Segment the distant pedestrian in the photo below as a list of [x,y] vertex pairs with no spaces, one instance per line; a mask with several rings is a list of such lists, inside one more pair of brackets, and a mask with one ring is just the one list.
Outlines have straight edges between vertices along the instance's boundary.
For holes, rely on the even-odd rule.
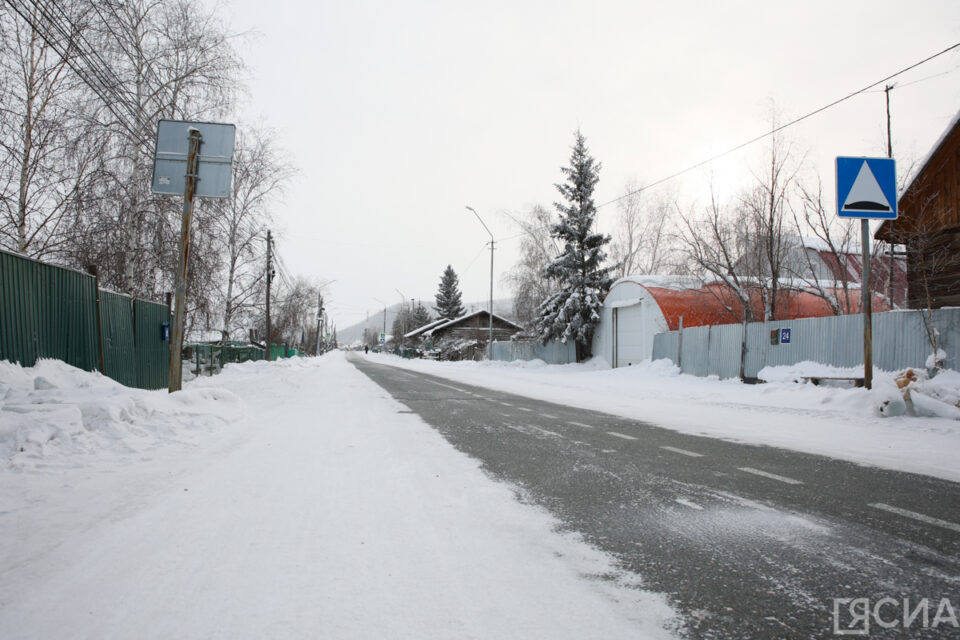
[[365,353],[365,355],[369,353],[369,345],[365,345],[364,349]]

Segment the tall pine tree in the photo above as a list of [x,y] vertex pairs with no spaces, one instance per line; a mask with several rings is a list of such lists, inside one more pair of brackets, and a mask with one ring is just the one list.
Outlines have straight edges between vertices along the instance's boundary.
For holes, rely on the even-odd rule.
[[462,305],[458,277],[449,264],[442,275],[438,291],[435,297],[436,304],[435,309],[439,317],[446,318],[450,320],[456,319],[464,314],[464,309]]
[[554,339],[564,342],[575,339],[577,362],[590,358],[594,330],[599,321],[603,297],[611,285],[608,268],[602,266],[606,258],[604,247],[611,237],[593,231],[596,210],[593,193],[601,166],[589,153],[584,135],[577,129],[569,166],[561,169],[567,179],[564,183],[555,185],[565,201],[555,203],[560,219],[551,228],[551,234],[564,249],[560,256],[544,268],[544,275],[558,284],[558,290],[541,304],[536,325],[537,334],[544,343]]

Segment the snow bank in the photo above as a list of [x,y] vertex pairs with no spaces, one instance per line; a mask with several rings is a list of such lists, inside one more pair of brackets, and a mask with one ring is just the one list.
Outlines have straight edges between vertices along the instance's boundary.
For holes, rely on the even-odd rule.
[[189,442],[198,434],[241,419],[244,414],[243,404],[235,394],[222,388],[195,386],[174,394],[128,388],[98,373],[86,372],[56,360],[40,360],[34,367],[24,368],[6,361],[0,361],[0,458],[4,464],[19,467],[35,465],[37,461],[102,452],[137,453],[168,441]]
[[949,370],[932,379],[919,379],[913,384],[912,406],[907,405],[890,372],[874,371],[875,389],[826,387],[801,382],[804,377],[862,377],[862,369],[841,369],[815,363],[802,363],[789,367],[768,367],[759,374],[768,384],[746,385],[737,381],[681,375],[670,360],[648,361],[630,367],[610,369],[597,358],[583,364],[519,366],[503,362],[450,363],[403,359],[383,354],[370,355],[385,364],[418,370],[462,382],[649,422],[677,431],[747,443],[762,444],[833,457],[866,464],[960,481],[960,467],[956,460],[960,445],[960,410],[954,406],[960,399],[960,374]]

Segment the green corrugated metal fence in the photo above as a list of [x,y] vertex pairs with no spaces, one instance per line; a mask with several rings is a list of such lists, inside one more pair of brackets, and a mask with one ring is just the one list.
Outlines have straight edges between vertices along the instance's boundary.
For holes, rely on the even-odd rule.
[[162,326],[170,321],[170,311],[168,306],[138,299],[134,301],[134,333],[138,366],[137,387],[149,389],[167,388],[169,381],[169,362],[170,358],[169,341],[163,339]]
[[289,348],[284,344],[271,344],[270,347],[271,360],[275,360],[293,357],[300,355],[299,351],[293,348]]
[[[54,358],[91,372],[101,368],[97,329],[96,286],[94,277],[74,270],[46,264],[21,256],[0,251],[0,358],[32,367],[39,358]],[[166,388],[169,363],[169,343],[161,338],[161,324],[170,320],[168,306],[101,291],[101,325],[103,341],[103,370],[106,375],[128,386],[151,389]]]
[[95,370],[99,364],[97,340],[95,297],[95,279],[87,274],[44,264],[21,256],[0,252],[0,358],[31,366],[40,358],[58,358],[80,369]]
[[101,290],[101,314],[104,366],[104,374],[127,386],[136,387],[138,363],[133,356],[135,348],[132,299],[126,296]]

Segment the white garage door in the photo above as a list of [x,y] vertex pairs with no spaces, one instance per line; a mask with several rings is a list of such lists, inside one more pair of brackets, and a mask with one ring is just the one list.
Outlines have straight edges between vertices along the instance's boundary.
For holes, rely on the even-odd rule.
[[644,327],[642,312],[642,303],[633,305],[616,309],[617,314],[615,343],[616,347],[616,367],[623,367],[638,363],[651,355],[645,352]]

